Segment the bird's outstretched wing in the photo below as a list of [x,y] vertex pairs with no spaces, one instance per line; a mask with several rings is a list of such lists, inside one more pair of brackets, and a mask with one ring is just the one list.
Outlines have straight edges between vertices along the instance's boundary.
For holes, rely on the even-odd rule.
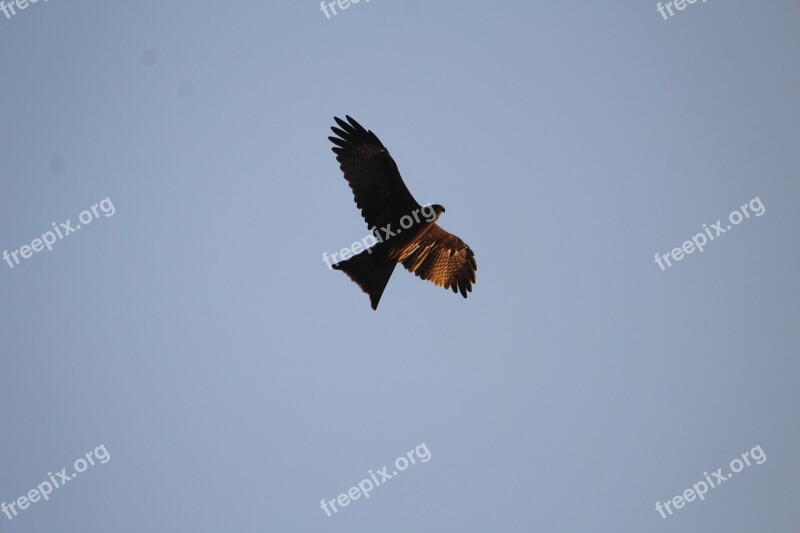
[[406,269],[425,280],[429,280],[446,289],[450,288],[454,292],[460,292],[465,299],[476,281],[477,264],[475,260],[473,251],[459,238],[443,229],[433,222],[428,229],[420,234],[412,241],[395,252],[396,258]]
[[365,129],[349,115],[346,122],[337,117],[333,117],[341,129],[334,126],[331,130],[339,137],[329,137],[330,141],[335,145],[332,149],[353,192],[355,201],[370,229],[382,228],[391,223],[395,223],[405,215],[409,215],[420,207],[405,185],[395,162],[375,134]]

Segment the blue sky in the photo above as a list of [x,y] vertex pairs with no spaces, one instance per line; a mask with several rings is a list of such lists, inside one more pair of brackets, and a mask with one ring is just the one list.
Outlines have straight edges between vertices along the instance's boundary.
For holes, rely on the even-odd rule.
[[[15,251],[108,197],[116,209],[11,268],[1,261],[0,502],[13,502],[102,444],[110,456],[12,518],[0,513],[1,531],[446,531],[794,531],[799,434],[797,230],[800,8],[796,2],[697,2],[664,21],[653,2],[549,2],[363,1],[327,19],[317,2],[191,2],[79,3],[51,0],[0,19],[3,141],[0,145],[0,250]],[[478,282],[467,301],[397,268],[375,313],[357,286],[320,259],[367,234],[327,140],[334,117],[347,113],[376,133],[391,152],[416,200],[448,208],[438,223],[470,244],[478,263]],[[431,455],[329,518],[320,506],[423,443]],[[656,508],[757,445],[767,457],[663,519]],[[757,197],[765,208],[662,272],[654,260]]]

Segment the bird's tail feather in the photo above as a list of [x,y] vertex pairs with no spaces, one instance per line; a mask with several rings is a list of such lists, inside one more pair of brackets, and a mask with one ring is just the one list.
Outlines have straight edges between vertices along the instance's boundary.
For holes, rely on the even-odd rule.
[[380,247],[372,247],[372,253],[365,251],[345,261],[335,264],[331,268],[342,271],[350,277],[370,298],[372,309],[376,310],[380,299],[397,263],[394,259],[389,258],[388,253]]

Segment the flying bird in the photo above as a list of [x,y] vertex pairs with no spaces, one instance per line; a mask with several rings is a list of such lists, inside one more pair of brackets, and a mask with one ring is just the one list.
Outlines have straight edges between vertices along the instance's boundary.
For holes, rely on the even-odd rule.
[[334,145],[332,149],[354,196],[355,202],[368,226],[375,236],[376,243],[367,250],[331,266],[345,273],[370,297],[371,307],[375,310],[397,263],[402,263],[406,269],[422,279],[461,294],[465,299],[476,281],[477,264],[472,250],[461,239],[438,226],[436,222],[446,209],[439,204],[420,206],[406,187],[395,162],[376,135],[363,127],[350,116],[346,116],[347,121],[334,117],[338,125],[331,128],[336,135],[328,138]]

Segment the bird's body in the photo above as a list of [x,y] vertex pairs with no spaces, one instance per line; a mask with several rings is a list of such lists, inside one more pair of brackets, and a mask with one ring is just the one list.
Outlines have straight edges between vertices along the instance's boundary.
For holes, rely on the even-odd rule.
[[405,186],[396,164],[378,138],[347,115],[347,121],[333,117],[341,128],[331,127],[337,137],[328,137],[335,145],[333,149],[345,177],[353,191],[356,203],[369,227],[374,233],[378,242],[366,251],[334,265],[333,268],[344,272],[370,296],[372,308],[376,309],[385,288],[398,262],[421,278],[460,293],[466,298],[476,280],[477,265],[472,250],[460,239],[439,227],[435,222],[445,210],[440,204],[420,206]]

